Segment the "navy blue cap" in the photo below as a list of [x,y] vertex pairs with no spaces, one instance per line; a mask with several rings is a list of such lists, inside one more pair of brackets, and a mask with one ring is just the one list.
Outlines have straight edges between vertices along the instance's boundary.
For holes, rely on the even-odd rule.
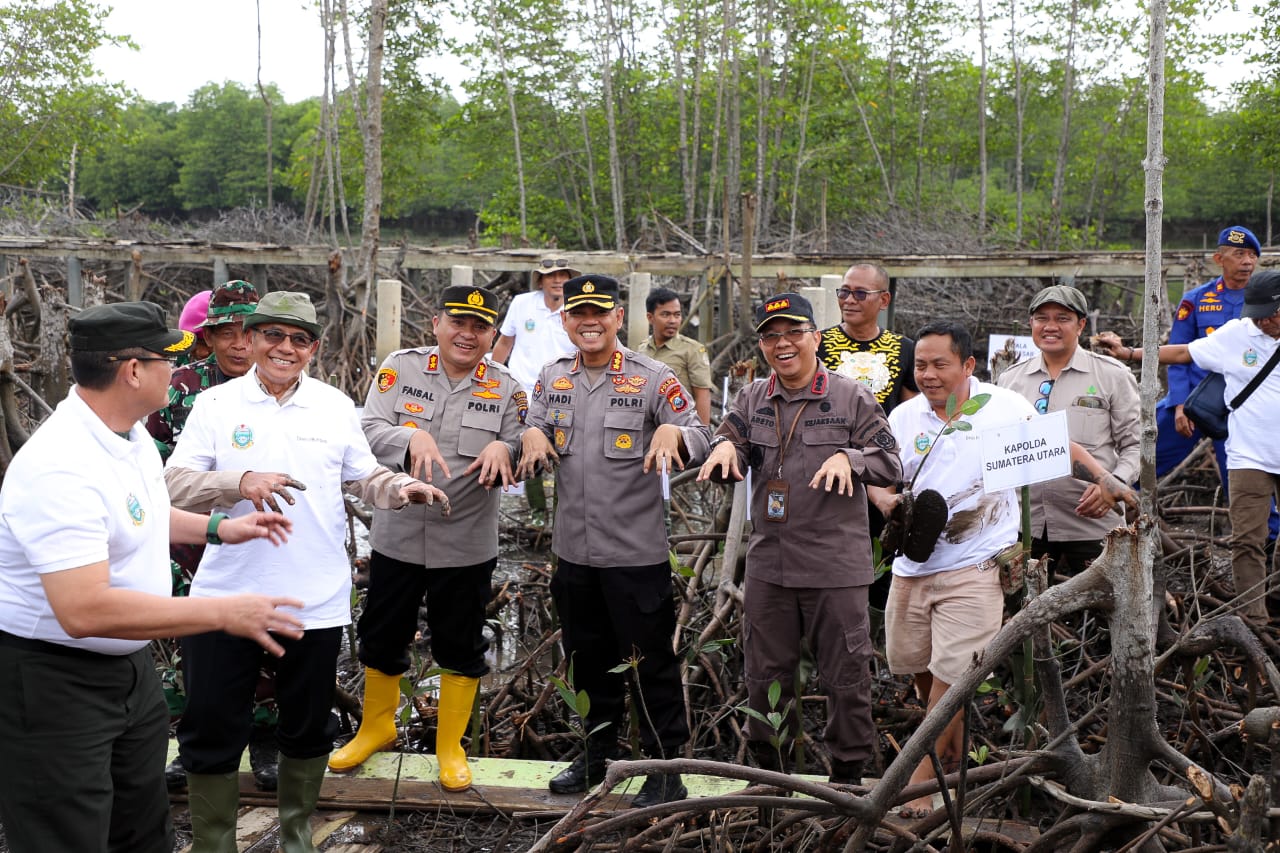
[[1255,255],[1261,255],[1261,245],[1256,236],[1247,228],[1237,225],[1223,229],[1218,238],[1218,246],[1228,246],[1252,249]]

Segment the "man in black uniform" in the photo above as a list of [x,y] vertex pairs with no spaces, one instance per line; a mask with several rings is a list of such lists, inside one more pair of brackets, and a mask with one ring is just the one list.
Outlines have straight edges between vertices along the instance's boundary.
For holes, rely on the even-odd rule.
[[[559,560],[550,588],[562,623],[564,651],[573,664],[574,689],[586,691],[592,705],[584,726],[590,734],[586,751],[549,783],[553,793],[577,793],[600,781],[622,725],[627,677],[609,670],[633,660],[645,716],[640,728],[641,745],[647,755],[671,758],[686,743],[689,734],[678,658],[671,648],[676,618],[659,472],[673,465],[697,464],[705,456],[710,430],[698,421],[691,400],[668,366],[617,344],[624,317],[617,280],[588,274],[565,283],[565,328],[578,351],[543,366],[532,396],[519,474],[528,476],[537,465],[559,460],[556,478],[557,503],[553,549]],[[649,775],[633,803],[639,807],[685,798],[686,791],[678,776]]]

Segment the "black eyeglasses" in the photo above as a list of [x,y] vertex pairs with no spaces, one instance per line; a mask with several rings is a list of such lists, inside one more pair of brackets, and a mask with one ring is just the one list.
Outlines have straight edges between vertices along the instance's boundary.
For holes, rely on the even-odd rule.
[[540,268],[549,270],[559,267],[569,267],[569,260],[565,258],[556,258],[554,259],[544,259],[540,261]]
[[1040,385],[1038,391],[1041,397],[1035,401],[1034,405],[1037,411],[1041,414],[1047,413],[1050,393],[1054,385],[1055,380],[1051,379],[1046,379]]
[[884,293],[884,290],[868,290],[858,289],[856,290],[844,287],[840,287],[836,292],[838,300],[845,300],[851,297],[856,301],[861,302],[865,301],[871,295]]
[[108,356],[106,360],[113,363],[133,360],[142,361],[163,361],[172,364],[176,362],[176,357],[154,356]]
[[794,344],[798,343],[803,340],[806,335],[816,331],[816,327],[797,327],[781,332],[768,332],[759,334],[758,338],[761,343],[767,346],[774,346],[784,338]]
[[273,346],[280,345],[287,337],[295,348],[302,349],[309,347],[316,339],[305,332],[286,333],[278,329],[271,328],[265,329],[256,328],[253,330],[260,334]]

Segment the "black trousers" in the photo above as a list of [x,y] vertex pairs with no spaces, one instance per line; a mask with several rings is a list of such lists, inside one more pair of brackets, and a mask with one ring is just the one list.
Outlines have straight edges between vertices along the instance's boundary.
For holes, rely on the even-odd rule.
[[418,626],[419,606],[425,596],[432,654],[436,664],[464,676],[478,678],[490,671],[484,656],[489,644],[484,637],[485,609],[490,599],[492,575],[498,558],[471,566],[433,569],[393,559],[374,550],[370,560],[370,581],[364,611],[358,623],[360,663],[389,675],[403,674],[411,665],[409,648]]
[[1103,544],[1101,539],[1089,540],[1051,541],[1036,537],[1032,541],[1031,556],[1036,558],[1047,555],[1050,563],[1049,567],[1053,573],[1063,577],[1079,574],[1101,553]]
[[11,853],[170,853],[174,843],[164,776],[168,730],[168,712],[150,651],[146,648],[125,656],[103,655],[0,634],[0,799],[0,817]]
[[[220,632],[210,632],[183,639],[183,665],[188,704],[177,730],[181,762],[186,771],[201,774],[236,772],[250,735],[253,703],[261,659],[261,647],[255,641]],[[277,741],[281,755],[305,760],[329,754],[338,729],[332,709],[336,678],[336,665],[343,629],[339,627],[309,629],[297,640],[276,636],[286,653],[276,663],[276,699],[279,709]]]
[[[550,587],[562,627],[564,654],[572,662],[574,690],[585,690],[590,700],[590,711],[585,722],[588,732],[605,723],[614,724],[616,733],[624,715],[626,690],[639,679],[640,695],[633,695],[633,712],[638,714],[641,745],[647,755],[673,757],[688,739],[689,733],[678,658],[672,649],[675,615],[671,570],[667,562],[646,566],[592,567],[560,559]],[[637,659],[639,665],[620,674],[608,670]]]

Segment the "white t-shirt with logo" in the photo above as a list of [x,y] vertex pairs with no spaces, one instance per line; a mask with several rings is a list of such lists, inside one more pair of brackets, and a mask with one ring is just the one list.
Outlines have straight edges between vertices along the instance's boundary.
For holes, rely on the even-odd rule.
[[[1280,474],[1280,445],[1275,439],[1277,416],[1280,411],[1280,365],[1276,366],[1237,410],[1228,414],[1227,469],[1251,469]],[[1190,342],[1187,347],[1195,364],[1203,369],[1223,374],[1225,381],[1224,397],[1228,404],[1236,397],[1266,363],[1280,342],[1261,331],[1251,319],[1237,318],[1223,325],[1210,335]]]
[[99,638],[71,638],[60,626],[45,595],[40,575],[107,562],[111,587],[167,596],[172,592],[169,556],[170,503],[156,446],[139,422],[125,439],[111,430],[81,398],[74,386],[55,411],[16,454],[5,475],[0,497],[0,629],[10,634],[106,654],[125,655],[145,647],[148,641]]
[[514,337],[513,346],[507,365],[515,378],[530,394],[543,365],[573,352],[575,348],[564,329],[560,309],[552,310],[548,308],[541,290],[519,294],[513,298],[499,331],[501,335]]
[[[296,503],[279,502],[281,511],[294,523],[287,543],[278,547],[263,538],[235,546],[207,546],[189,592],[192,597],[209,597],[237,593],[299,597],[306,605],[298,615],[306,628],[325,628],[350,624],[351,567],[346,550],[346,513],[341,484],[366,478],[379,467],[363,433],[353,402],[338,389],[304,375],[296,392],[282,405],[261,389],[254,368],[246,375],[200,393],[168,466],[193,470],[281,472],[306,485],[306,490],[292,490]],[[234,517],[254,511],[252,503],[243,499],[232,506],[217,508]]]
[[916,494],[930,488],[940,492],[949,507],[949,521],[927,562],[920,563],[900,555],[893,563],[893,574],[910,577],[921,576],[964,568],[988,559],[1014,543],[1020,537],[1021,517],[1016,488],[989,494],[983,490],[981,436],[984,430],[1005,427],[1036,416],[1035,408],[1021,394],[969,377],[969,395],[991,394],[990,400],[974,415],[960,417],[973,425],[973,429],[940,435],[945,422],[934,412],[923,393],[896,406],[889,416],[889,424],[899,444],[904,483],[910,483],[924,461],[923,469],[912,490]]

